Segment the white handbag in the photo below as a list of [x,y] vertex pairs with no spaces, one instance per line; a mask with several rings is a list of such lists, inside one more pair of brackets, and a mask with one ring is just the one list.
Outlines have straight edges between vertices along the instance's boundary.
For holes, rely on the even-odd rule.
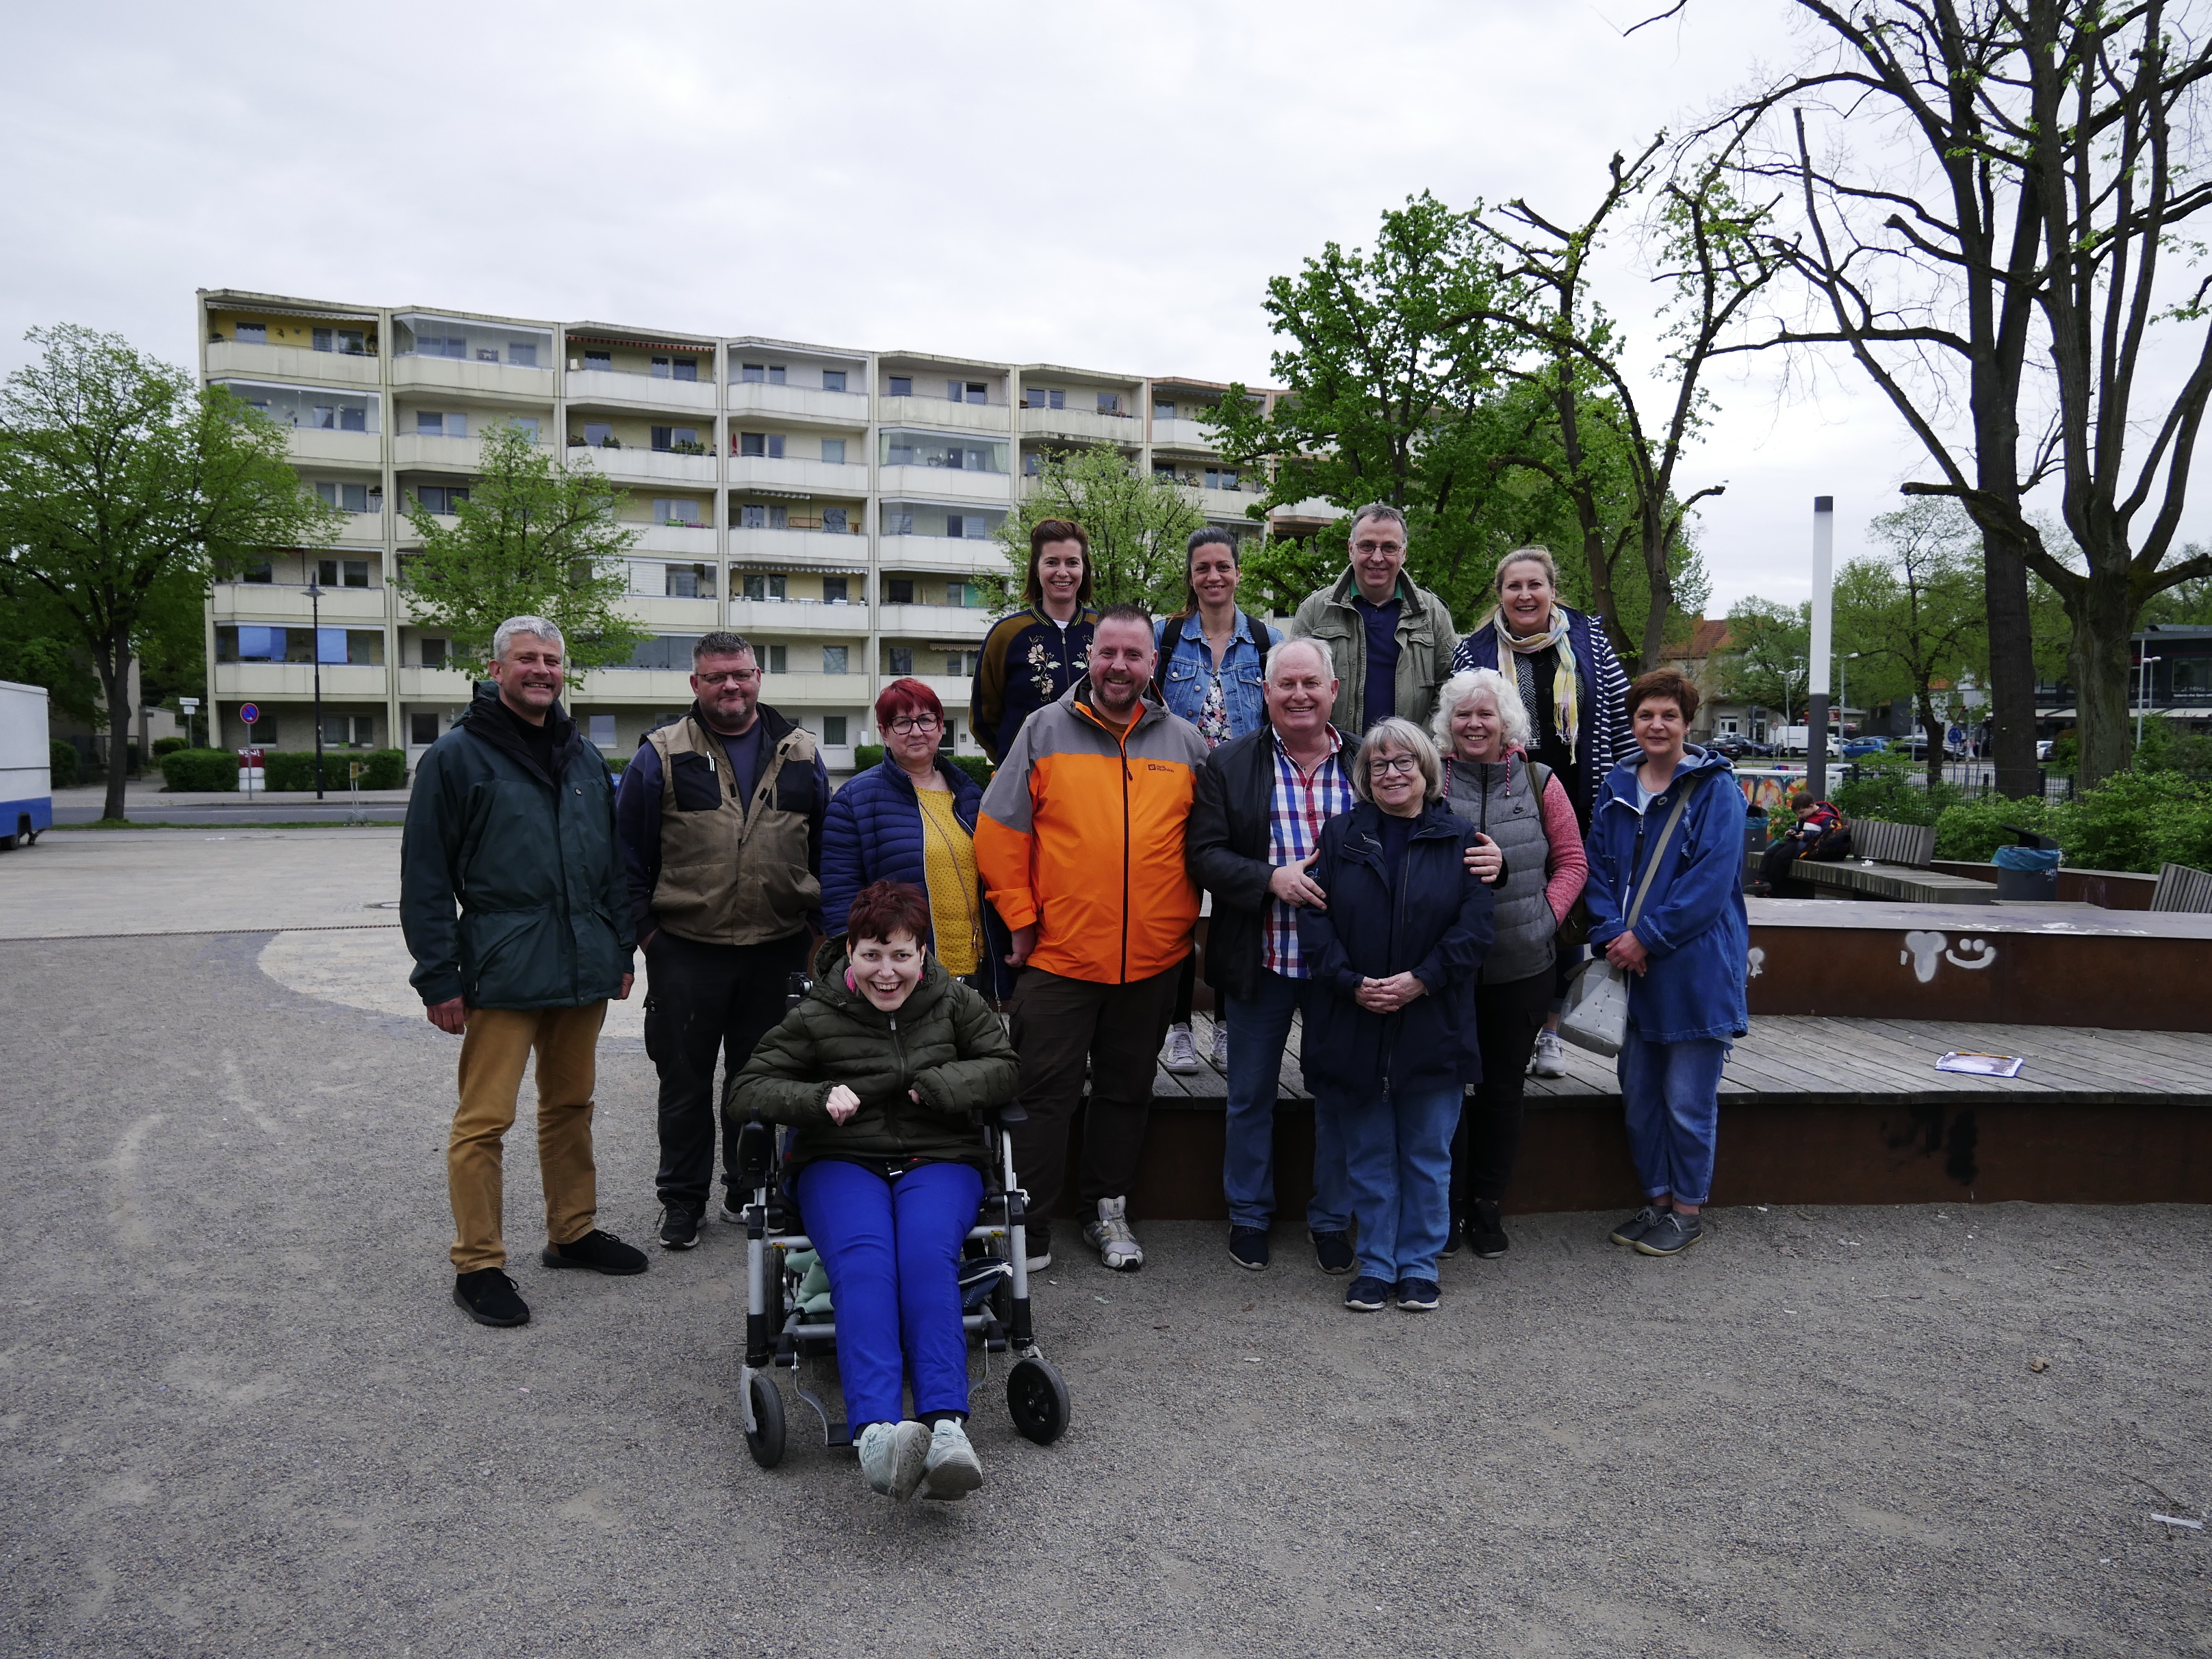
[[[1601,1057],[1617,1056],[1626,1040],[1630,995],[1627,973],[1599,956],[1583,964],[1570,981],[1559,1025],[1560,1037]],[[1667,818],[1625,920],[1625,931],[1632,933],[1653,879],[1680,823],[1695,784],[1686,782]]]

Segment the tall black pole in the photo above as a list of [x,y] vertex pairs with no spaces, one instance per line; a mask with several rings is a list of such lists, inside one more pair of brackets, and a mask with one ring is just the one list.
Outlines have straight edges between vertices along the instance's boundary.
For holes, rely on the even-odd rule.
[[307,590],[311,601],[313,672],[313,708],[316,796],[319,801],[324,799],[324,778],[323,758],[324,738],[320,688],[319,586],[312,575]]
[[1829,702],[1829,676],[1832,635],[1833,515],[1832,497],[1824,495],[1814,498],[1813,564],[1808,651],[1808,689],[1807,718],[1808,787],[1816,799],[1826,796]]

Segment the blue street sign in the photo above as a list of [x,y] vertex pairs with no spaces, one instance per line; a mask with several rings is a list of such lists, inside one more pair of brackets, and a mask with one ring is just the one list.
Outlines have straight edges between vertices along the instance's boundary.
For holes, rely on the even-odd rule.
[[250,702],[241,706],[239,714],[242,723],[248,726],[257,724],[259,719],[258,706]]

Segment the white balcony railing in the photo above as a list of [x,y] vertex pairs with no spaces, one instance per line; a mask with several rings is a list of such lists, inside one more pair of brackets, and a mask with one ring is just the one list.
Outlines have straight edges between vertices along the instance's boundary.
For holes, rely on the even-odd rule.
[[1156,418],[1151,422],[1151,441],[1155,447],[1182,450],[1205,454],[1218,453],[1218,445],[1200,421],[1184,418]]
[[980,641],[988,634],[994,617],[991,611],[979,605],[971,607],[923,604],[884,604],[878,608],[878,631],[884,637]]
[[[280,697],[306,699],[314,696],[316,682],[315,666],[307,663],[219,663],[214,665],[215,693],[217,697]],[[387,670],[385,666],[325,664],[320,670],[321,696],[325,701],[383,700],[387,695]]]
[[226,623],[236,622],[308,625],[319,614],[321,626],[383,622],[387,615],[387,590],[381,587],[357,588],[324,586],[318,611],[304,584],[285,583],[227,582],[216,584],[210,590],[214,621]]
[[866,494],[868,469],[863,465],[841,464],[813,459],[732,455],[728,462],[728,481],[733,488],[750,485],[770,490],[808,491],[855,499]]
[[617,528],[637,531],[640,537],[631,550],[634,554],[658,553],[694,562],[712,562],[716,556],[716,536],[714,526],[678,523],[642,524],[624,520]]
[[868,399],[865,394],[739,380],[728,384],[728,408],[732,416],[783,416],[810,423],[863,428],[869,421]]
[[549,404],[554,394],[555,380],[550,369],[410,354],[392,359],[391,383],[395,388],[474,392],[499,399],[510,398]]
[[392,462],[395,468],[404,470],[426,468],[474,473],[481,468],[482,442],[481,439],[411,433],[395,435],[392,444]]
[[913,465],[884,466],[879,470],[878,489],[884,497],[898,500],[977,501],[1005,506],[1012,497],[1009,474]]
[[983,572],[1003,574],[1009,568],[1006,552],[995,540],[962,538],[937,536],[903,535],[883,537],[880,544],[880,562],[882,568],[965,574]]
[[471,683],[467,673],[453,668],[435,669],[404,665],[392,672],[398,694],[402,699],[466,704],[471,695]]
[[956,404],[948,399],[915,396],[885,397],[879,401],[878,421],[884,426],[907,426],[935,430],[978,430],[1007,434],[1012,427],[1011,409],[1003,403],[981,404]]
[[870,629],[870,611],[865,602],[831,603],[786,599],[749,599],[733,597],[730,607],[730,625],[741,633],[751,630],[765,635],[800,634],[811,636],[858,641],[865,638]]
[[563,394],[572,406],[606,406],[711,415],[718,407],[716,387],[711,379],[687,381],[654,376],[635,371],[571,368],[563,381]]
[[1018,411],[1020,430],[1024,436],[1057,437],[1084,442],[1107,442],[1132,448],[1145,442],[1145,425],[1133,416],[1103,415],[1093,410],[1025,408]]
[[565,452],[571,465],[592,465],[612,478],[634,481],[681,483],[711,485],[718,480],[717,458],[711,454],[697,455],[630,447],[617,448],[571,444]]
[[[819,563],[864,567],[867,558],[867,538],[858,533],[779,528],[733,526],[729,532],[729,552],[732,558],[757,561],[783,560],[796,565],[811,566]],[[861,513],[858,507],[852,509],[853,521],[859,522]]]
[[379,386],[381,377],[381,360],[373,353],[352,354],[223,340],[210,342],[206,348],[206,372],[210,379],[241,378],[328,382],[357,387]]
[[346,466],[372,469],[381,467],[383,458],[383,439],[380,434],[301,427],[291,428],[288,434],[289,452],[295,462],[334,464]]

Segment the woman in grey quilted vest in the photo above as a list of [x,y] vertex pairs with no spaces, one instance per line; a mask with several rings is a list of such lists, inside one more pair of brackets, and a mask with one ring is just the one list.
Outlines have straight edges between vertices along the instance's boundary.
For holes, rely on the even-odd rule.
[[1555,935],[1582,890],[1589,868],[1579,827],[1566,789],[1549,767],[1528,760],[1529,724],[1524,703],[1510,681],[1494,669],[1461,672],[1442,688],[1433,724],[1445,759],[1447,805],[1487,839],[1492,848],[1468,854],[1469,867],[1492,849],[1502,867],[1490,880],[1496,892],[1495,936],[1476,990],[1476,1019],[1483,1074],[1454,1138],[1451,1192],[1454,1224],[1445,1253],[1454,1253],[1463,1239],[1480,1257],[1495,1258],[1509,1248],[1500,1211],[1521,1137],[1525,1071],[1550,1006],[1553,989]]

